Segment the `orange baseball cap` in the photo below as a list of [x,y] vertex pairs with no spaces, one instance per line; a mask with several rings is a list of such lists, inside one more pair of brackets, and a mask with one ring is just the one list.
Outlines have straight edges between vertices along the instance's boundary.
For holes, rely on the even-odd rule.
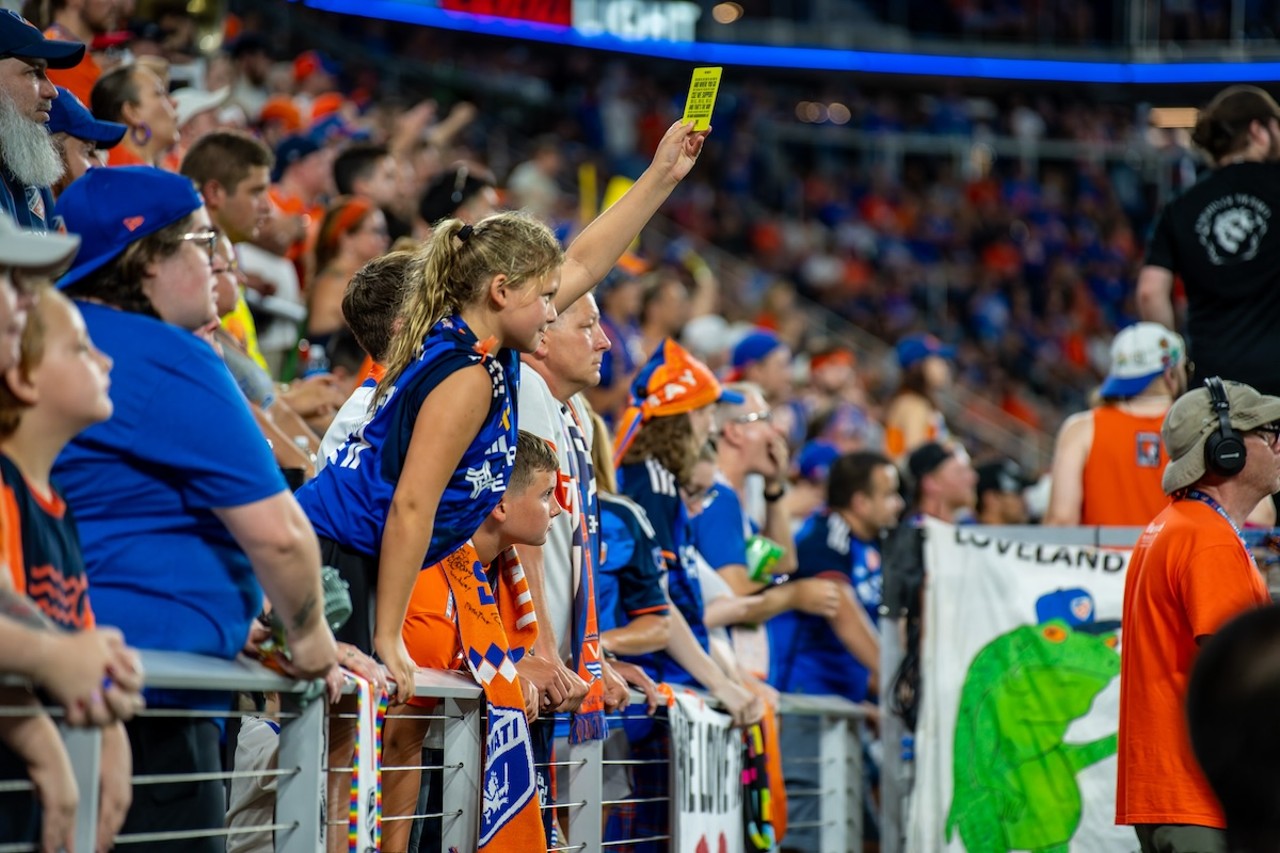
[[672,339],[667,338],[640,371],[632,382],[630,403],[619,424],[614,452],[615,466],[622,459],[642,424],[656,417],[672,416],[693,411],[717,402],[742,404],[745,400],[742,395],[725,389],[709,368]]

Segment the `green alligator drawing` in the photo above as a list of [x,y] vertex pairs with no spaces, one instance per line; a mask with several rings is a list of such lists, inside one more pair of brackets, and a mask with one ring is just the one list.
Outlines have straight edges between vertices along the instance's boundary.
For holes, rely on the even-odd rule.
[[1022,626],[993,640],[978,653],[969,669],[961,695],[954,742],[954,795],[945,830],[949,842],[957,829],[968,853],[1003,853],[1018,850],[1064,853],[1081,821],[1082,803],[1076,775],[1080,770],[1116,753],[1116,734],[1083,745],[1063,742],[1070,723],[1087,714],[1097,695],[1120,673],[1115,634],[1096,635],[1072,629],[1065,620],[1053,619],[1042,624]]

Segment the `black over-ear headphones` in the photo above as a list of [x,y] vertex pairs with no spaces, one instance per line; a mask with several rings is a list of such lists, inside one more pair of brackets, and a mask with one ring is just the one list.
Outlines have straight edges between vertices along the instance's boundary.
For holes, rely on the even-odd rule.
[[1247,450],[1243,438],[1230,424],[1230,407],[1224,383],[1220,377],[1207,377],[1204,383],[1210,395],[1211,411],[1217,415],[1218,425],[1215,431],[1209,434],[1205,446],[1205,458],[1207,468],[1214,473],[1223,476],[1231,476],[1240,472],[1245,466]]

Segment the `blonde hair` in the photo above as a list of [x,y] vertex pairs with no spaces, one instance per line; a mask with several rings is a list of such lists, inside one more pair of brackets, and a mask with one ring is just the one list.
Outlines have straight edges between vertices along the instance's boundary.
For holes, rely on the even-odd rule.
[[587,408],[593,427],[593,439],[591,449],[591,457],[598,491],[602,493],[614,494],[618,492],[616,475],[612,460],[613,437],[608,426],[597,412],[588,403]]
[[487,217],[471,227],[456,219],[445,220],[436,226],[429,241],[415,256],[407,277],[408,292],[402,315],[405,322],[392,340],[386,359],[386,371],[373,396],[372,406],[392,387],[406,368],[420,355],[425,336],[439,321],[485,299],[489,282],[497,275],[505,275],[510,288],[548,275],[562,263],[563,252],[553,233],[545,224],[524,213],[504,212]]
[[[37,289],[34,303],[28,313],[27,319],[20,341],[19,359],[16,368],[24,378],[28,378],[43,360],[45,351],[47,326],[41,309],[47,299],[61,300],[70,304],[70,300],[53,287],[45,285]],[[11,391],[7,379],[0,380],[0,439],[7,439],[17,431],[24,413],[31,408],[31,404],[22,401]]]

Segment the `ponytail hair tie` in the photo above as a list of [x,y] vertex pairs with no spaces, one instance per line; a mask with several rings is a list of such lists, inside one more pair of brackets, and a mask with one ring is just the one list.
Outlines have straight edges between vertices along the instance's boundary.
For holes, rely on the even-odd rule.
[[470,224],[466,224],[457,232],[457,236],[460,241],[464,243],[467,242],[474,232],[474,227]]

